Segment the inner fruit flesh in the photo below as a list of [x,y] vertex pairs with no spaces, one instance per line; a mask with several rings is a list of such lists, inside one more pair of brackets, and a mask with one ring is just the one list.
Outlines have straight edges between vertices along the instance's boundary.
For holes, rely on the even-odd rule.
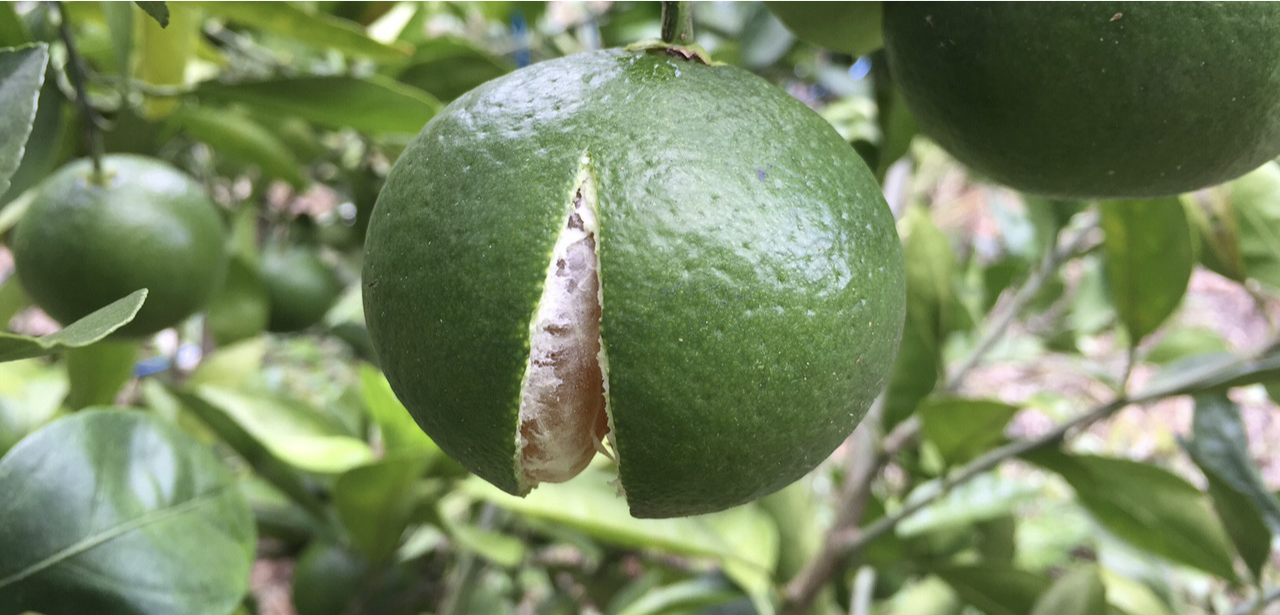
[[577,475],[587,466],[597,450],[604,452],[602,441],[610,429],[606,409],[606,384],[600,330],[602,310],[596,244],[598,225],[593,205],[594,196],[590,180],[586,177],[575,194],[573,207],[557,240],[532,328],[530,356],[523,387],[519,415],[519,466],[524,484],[530,488],[541,482],[563,482]]

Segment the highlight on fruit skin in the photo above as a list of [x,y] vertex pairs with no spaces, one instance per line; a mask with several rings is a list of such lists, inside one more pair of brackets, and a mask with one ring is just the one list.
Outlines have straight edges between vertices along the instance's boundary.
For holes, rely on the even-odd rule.
[[922,132],[975,172],[1019,190],[1051,197],[1095,199],[1169,196],[1232,180],[1280,154],[1280,45],[1280,4],[1258,2],[1214,3],[1067,2],[956,3],[884,3],[884,42],[889,68]]
[[114,154],[102,157],[102,179],[93,180],[91,160],[79,159],[60,168],[43,181],[14,232],[12,246],[17,277],[35,304],[61,323],[70,323],[143,287],[150,291],[136,318],[116,331],[113,337],[144,337],[175,325],[206,306],[221,285],[226,267],[225,228],[217,208],[198,182],[163,161],[136,155]]
[[852,432],[885,382],[901,334],[906,296],[901,250],[892,216],[865,164],[824,120],[795,99],[749,72],[656,52],[609,50],[546,61],[496,79],[460,97],[429,122],[392,169],[370,220],[363,271],[363,300],[371,340],[394,391],[427,434],[467,469],[509,493],[523,495],[540,483],[570,480],[600,451],[616,462],[619,490],[635,517],[683,516],[724,510],[776,491],[812,470]]

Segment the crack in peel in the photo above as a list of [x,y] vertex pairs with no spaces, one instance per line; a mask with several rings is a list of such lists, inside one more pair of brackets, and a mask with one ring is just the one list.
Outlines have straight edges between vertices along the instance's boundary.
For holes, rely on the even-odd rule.
[[542,482],[563,482],[579,474],[598,451],[612,457],[601,442],[611,432],[606,407],[607,391],[606,368],[600,333],[602,306],[597,248],[598,222],[595,207],[595,187],[585,165],[568,215],[555,244],[541,296],[531,328],[531,350],[522,388],[517,439],[519,476],[523,492]]

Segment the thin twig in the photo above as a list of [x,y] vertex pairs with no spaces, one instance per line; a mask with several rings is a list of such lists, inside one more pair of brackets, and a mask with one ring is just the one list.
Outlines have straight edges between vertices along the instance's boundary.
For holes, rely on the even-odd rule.
[[1274,587],[1267,590],[1258,596],[1242,604],[1230,612],[1230,615],[1256,615],[1261,612],[1264,607],[1274,602],[1280,601],[1280,587]]
[[1097,223],[1095,218],[1065,240],[1060,247],[1056,246],[1046,252],[1038,267],[1012,298],[993,313],[990,323],[984,330],[973,350],[949,376],[944,389],[949,392],[956,392],[970,372],[978,366],[987,354],[1004,335],[1016,319],[1051,279],[1063,263],[1072,258],[1083,249]]
[[1096,407],[1034,439],[1016,441],[988,452],[941,480],[935,490],[924,497],[911,501],[894,513],[881,518],[865,528],[849,527],[834,527],[822,551],[786,588],[782,613],[798,615],[806,611],[816,591],[828,582],[835,569],[834,563],[854,555],[871,542],[889,533],[902,521],[941,498],[955,488],[996,467],[1006,460],[1064,441],[1070,434],[1077,433],[1129,405],[1142,404],[1204,388],[1247,379],[1252,375],[1269,373],[1276,368],[1280,341],[1273,340],[1227,362],[1205,366],[1151,385],[1139,393],[1127,398],[1121,394],[1111,401]]
[[59,35],[66,49],[68,76],[76,92],[76,102],[84,122],[85,137],[92,161],[93,178],[97,183],[102,181],[102,160],[104,153],[102,132],[103,128],[103,119],[90,103],[86,87],[88,71],[83,59],[79,53],[70,30],[70,20],[62,2],[52,2],[59,14]]

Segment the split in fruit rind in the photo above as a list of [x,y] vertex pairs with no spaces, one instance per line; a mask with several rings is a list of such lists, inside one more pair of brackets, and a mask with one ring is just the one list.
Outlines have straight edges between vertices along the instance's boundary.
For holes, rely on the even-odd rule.
[[599,226],[598,199],[588,157],[584,155],[569,208],[553,249],[538,305],[530,325],[530,350],[528,364],[522,382],[516,441],[519,492],[525,493],[542,482],[565,482],[585,469],[597,451],[608,454],[601,443],[610,429],[610,419],[607,413],[608,383],[605,353],[600,329],[603,301],[598,250]]

